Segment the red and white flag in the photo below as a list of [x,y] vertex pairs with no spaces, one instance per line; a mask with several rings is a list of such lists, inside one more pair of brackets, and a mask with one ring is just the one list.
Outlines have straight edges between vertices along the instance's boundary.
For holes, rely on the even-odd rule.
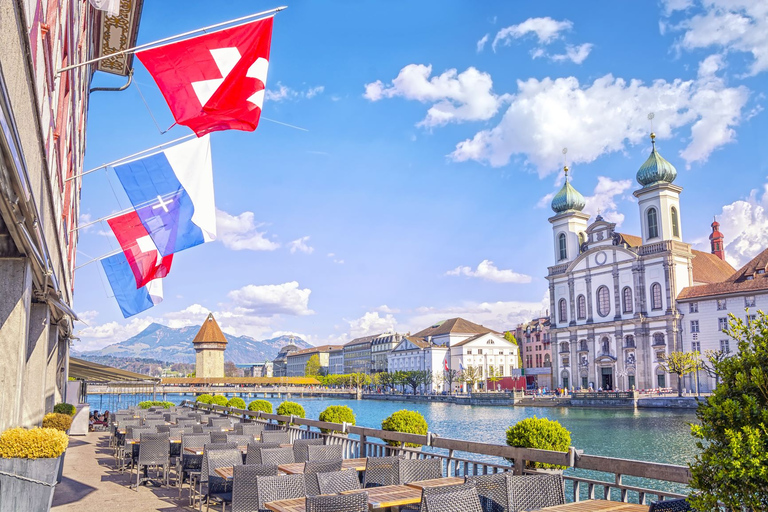
[[447,373],[449,370],[448,363],[447,359],[444,359],[444,369]]
[[107,220],[121,247],[135,277],[137,289],[145,286],[155,279],[166,277],[170,271],[173,255],[162,257],[136,211],[134,211]]
[[177,123],[191,128],[199,137],[210,132],[230,129],[254,131],[258,124],[264,99],[270,52],[273,17],[256,21],[138,52],[137,56],[153,77],[170,108]]

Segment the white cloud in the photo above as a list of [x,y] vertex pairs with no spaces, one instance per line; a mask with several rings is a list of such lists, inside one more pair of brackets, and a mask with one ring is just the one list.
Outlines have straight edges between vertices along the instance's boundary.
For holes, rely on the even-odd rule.
[[[768,3],[764,0],[699,0],[696,5],[695,13],[675,26],[668,25],[668,27],[684,33],[678,43],[679,47],[686,50],[693,50],[713,47],[721,49],[726,52],[738,52],[752,54],[752,60],[749,67],[748,75],[755,75],[768,69]],[[679,0],[667,0],[666,5],[667,14],[682,9],[688,9],[686,13],[690,12],[694,2]]]
[[324,92],[324,86],[315,86],[317,87],[312,87],[307,90],[305,94],[306,99],[310,99]]
[[681,10],[685,10],[693,5],[693,0],[663,0],[663,5],[665,14],[668,15],[675,11]]
[[560,36],[560,33],[572,29],[573,23],[568,20],[558,21],[548,17],[540,17],[536,18],[530,18],[519,24],[510,26],[502,29],[497,33],[492,44],[494,52],[499,44],[506,46],[510,45],[513,39],[518,39],[530,34],[534,34],[537,38],[540,44],[549,44]]
[[678,128],[690,126],[689,144],[679,155],[689,164],[706,160],[712,151],[734,140],[734,128],[742,120],[742,110],[750,94],[745,87],[726,87],[720,79],[709,77],[688,81],[676,80],[672,82],[658,80],[648,85],[639,80],[626,81],[609,74],[583,88],[576,77],[518,80],[518,91],[498,125],[479,132],[472,138],[459,143],[450,157],[456,161],[474,160],[496,166],[505,166],[513,155],[524,155],[527,163],[536,167],[541,177],[560,168],[561,147],[569,147],[569,160],[575,163],[590,163],[603,154],[624,150],[628,144],[636,144],[646,141],[648,129],[647,113],[655,111],[654,130],[659,140],[670,139]]
[[315,249],[307,244],[311,236],[305,236],[291,242],[287,244],[291,253],[302,252],[307,254],[311,254]]
[[293,281],[277,285],[248,285],[228,293],[228,297],[233,301],[233,311],[239,313],[253,313],[259,316],[290,315],[299,316],[315,314],[308,306],[311,290],[307,288],[301,289],[298,282]]
[[310,87],[303,91],[301,90],[296,90],[284,85],[278,81],[276,85],[276,89],[268,89],[265,94],[267,100],[277,102],[304,99],[310,99],[324,92],[324,86],[318,86]]
[[396,308],[391,308],[387,305],[383,305],[373,309],[375,310],[372,311],[382,312],[380,313],[388,313],[395,314],[400,313],[401,310]]
[[585,43],[577,46],[571,45],[566,45],[566,50],[564,54],[556,54],[549,57],[552,60],[558,62],[570,61],[576,64],[581,64],[589,55],[593,47],[592,43]]
[[468,266],[460,266],[444,274],[451,276],[462,276],[473,277],[488,281],[499,283],[531,283],[531,276],[514,272],[510,269],[498,269],[492,261],[486,259],[479,263],[475,270]]
[[482,52],[485,46],[489,39],[489,34],[485,34],[478,42],[477,40],[476,47],[477,53],[478,53]]
[[247,211],[235,216],[221,210],[217,210],[217,238],[228,248],[234,250],[271,251],[280,247],[279,243],[268,240],[265,236],[266,233],[257,230],[264,224],[256,224],[254,221],[254,213]]
[[[123,341],[139,333],[153,322],[153,318],[148,317],[132,318],[124,323],[120,323],[115,321],[99,325],[95,324],[76,329],[75,336],[81,339],[79,341],[75,341],[73,345],[73,349],[79,352],[98,350],[108,345],[116,342]],[[98,313],[90,312],[95,314],[88,315],[88,324],[94,322]]]
[[343,264],[346,262],[342,259],[336,258],[335,255],[336,257],[335,253],[328,253],[326,257],[331,258],[334,263],[339,264]]
[[379,316],[379,312],[367,312],[361,317],[354,320],[348,321],[350,328],[350,337],[355,338],[377,334],[385,332],[394,332],[397,324],[396,320],[392,314],[387,314],[383,317]]
[[632,186],[632,180],[623,180],[615,181],[607,177],[602,176],[598,176],[598,182],[595,188],[592,196],[585,197],[585,201],[586,205],[583,212],[595,217],[599,211],[602,216],[606,221],[616,223],[619,227],[623,222],[625,216],[617,211],[616,196],[620,196]]
[[456,69],[449,69],[440,75],[432,77],[432,66],[411,64],[404,67],[390,85],[386,85],[379,80],[366,85],[364,97],[372,101],[401,96],[407,99],[431,104],[426,116],[418,125],[428,127],[440,126],[453,122],[487,120],[495,115],[507,97],[497,95],[492,92],[493,83],[490,75],[471,67],[459,74]]
[[[761,196],[758,190],[752,190],[746,199],[736,201],[723,207],[721,214],[716,216],[725,239],[726,260],[736,268],[741,267],[762,251],[768,248],[768,184],[764,184]],[[710,248],[709,240],[702,241],[701,249],[709,252]]]

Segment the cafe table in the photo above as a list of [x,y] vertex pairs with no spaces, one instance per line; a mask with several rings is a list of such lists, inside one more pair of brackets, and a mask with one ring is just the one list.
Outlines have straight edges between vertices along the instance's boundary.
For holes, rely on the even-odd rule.
[[[128,445],[132,445],[136,444],[136,445],[140,444],[140,439],[129,439],[124,442]],[[175,444],[179,444],[182,442],[181,439],[170,439],[170,443]]]
[[390,507],[407,505],[420,503],[422,491],[418,488],[405,485],[389,485],[391,486],[372,487],[359,490],[345,491],[340,494],[349,494],[361,492],[367,492],[368,496],[369,510],[385,509]]
[[[189,453],[197,455],[202,455],[204,452],[204,447],[186,447],[184,450]],[[247,453],[247,445],[242,445],[238,447],[242,453]],[[281,444],[280,447],[284,448],[294,446],[291,444]]]
[[[349,470],[364,471],[366,467],[366,458],[354,458],[350,459],[342,459],[342,470]],[[299,462],[297,463],[283,464],[278,466],[278,469],[284,473],[289,474],[303,474],[304,470],[304,462]]]
[[431,479],[411,482],[404,484],[408,486],[416,488],[420,490],[426,487],[433,487],[453,485],[463,484],[465,481],[465,477],[443,477],[441,478]]
[[648,505],[644,505],[602,500],[587,500],[549,507],[540,510],[540,512],[632,512],[647,512],[649,508]]

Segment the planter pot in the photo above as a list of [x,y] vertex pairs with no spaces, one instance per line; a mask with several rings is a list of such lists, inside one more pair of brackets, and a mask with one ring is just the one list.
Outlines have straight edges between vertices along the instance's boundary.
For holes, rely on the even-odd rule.
[[50,459],[20,459],[14,458],[8,459],[0,458],[0,512],[41,512],[50,510],[60,465],[62,461],[62,457]]
[[76,407],[76,412],[73,418],[72,424],[69,431],[69,434],[75,436],[82,436],[87,435],[89,427],[90,406],[87,404],[78,404]]
[[60,463],[58,468],[57,477],[57,483],[61,483],[63,476],[64,462],[64,458],[66,454],[66,449],[59,458],[60,459]]

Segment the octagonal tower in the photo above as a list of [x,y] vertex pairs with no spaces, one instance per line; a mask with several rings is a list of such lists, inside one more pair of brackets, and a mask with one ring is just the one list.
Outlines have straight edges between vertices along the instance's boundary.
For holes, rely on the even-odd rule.
[[213,377],[214,378],[222,378],[225,376],[224,365],[224,353],[227,344],[227,340],[211,313],[210,312],[193,341],[194,348],[196,352],[196,377],[201,378]]

